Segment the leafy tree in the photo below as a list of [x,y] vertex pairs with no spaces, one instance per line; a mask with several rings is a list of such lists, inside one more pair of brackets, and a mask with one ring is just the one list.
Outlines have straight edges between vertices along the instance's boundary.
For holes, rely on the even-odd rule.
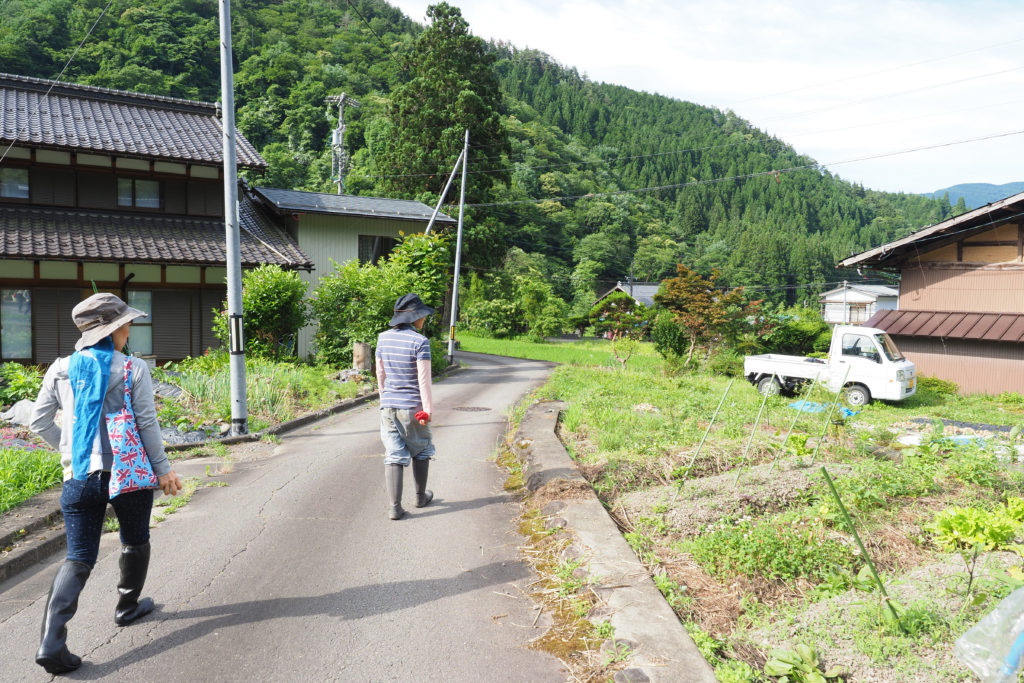
[[723,334],[739,320],[743,319],[747,314],[742,287],[724,291],[715,285],[721,274],[715,270],[706,278],[684,265],[678,264],[676,277],[665,280],[661,291],[654,297],[656,302],[672,312],[674,321],[686,331],[689,343],[684,365],[688,365],[698,344],[707,343]]
[[[305,297],[308,286],[295,271],[286,271],[276,265],[263,265],[243,273],[242,281],[243,333],[246,353],[252,356],[279,359],[292,357],[295,352],[295,335],[308,321],[308,307]],[[213,325],[214,335],[226,346],[229,340],[229,327],[226,306],[215,318]]]
[[[389,260],[378,266],[351,261],[335,266],[335,271],[321,280],[310,303],[319,325],[314,340],[318,360],[333,364],[349,364],[352,359],[352,346],[355,341],[374,345],[378,334],[388,328],[396,299],[407,292],[418,292],[426,304],[439,309],[444,295],[443,282],[450,267],[447,237],[434,235],[412,235],[398,245]],[[427,319],[431,326],[440,324]]]
[[625,292],[616,291],[605,297],[592,308],[590,314],[590,321],[596,332],[608,334],[612,341],[612,352],[617,361],[624,367],[637,347],[637,342],[647,334],[651,316],[651,310]]
[[[382,175],[377,188],[388,196],[415,197],[440,190],[448,171],[462,150],[465,130],[469,130],[472,145],[469,159],[470,169],[490,168],[496,165],[490,158],[511,151],[500,115],[500,93],[493,69],[495,55],[486,51],[484,41],[472,35],[459,9],[442,2],[427,8],[431,25],[419,35],[406,60],[411,78],[394,89],[387,110],[389,133],[381,138],[382,147],[374,152],[377,167]],[[467,203],[485,201],[493,178],[486,174],[472,175],[466,190]]]

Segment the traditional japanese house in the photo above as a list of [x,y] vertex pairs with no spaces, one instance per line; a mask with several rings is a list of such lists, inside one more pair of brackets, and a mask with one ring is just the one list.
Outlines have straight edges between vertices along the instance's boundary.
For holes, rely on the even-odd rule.
[[[131,350],[164,361],[200,354],[216,342],[210,331],[213,315],[225,296],[225,236],[223,202],[222,133],[219,105],[10,75],[0,75],[0,359],[44,364],[72,351],[79,334],[70,317],[73,306],[95,290],[113,292],[151,315],[132,324]],[[239,191],[241,259],[244,268],[266,263],[304,270],[313,265],[289,233],[243,184]],[[238,167],[257,170],[267,165],[247,140],[236,132]]]

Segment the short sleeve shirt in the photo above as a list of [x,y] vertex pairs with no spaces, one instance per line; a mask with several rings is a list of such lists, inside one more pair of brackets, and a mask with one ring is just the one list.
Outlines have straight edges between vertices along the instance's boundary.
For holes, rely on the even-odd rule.
[[381,389],[381,397],[380,406],[385,408],[414,409],[422,408],[416,364],[418,360],[431,360],[429,340],[410,325],[402,325],[381,333],[377,340],[376,357],[383,365],[385,376],[384,385]]

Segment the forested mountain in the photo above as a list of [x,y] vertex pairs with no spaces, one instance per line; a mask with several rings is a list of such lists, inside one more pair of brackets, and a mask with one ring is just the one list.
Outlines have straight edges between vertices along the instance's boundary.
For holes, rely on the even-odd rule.
[[[428,40],[423,28],[380,0],[247,0],[232,7],[237,125],[271,165],[266,177],[250,179],[262,185],[333,192],[329,143],[337,109],[325,106],[325,96],[344,92],[360,100],[362,107],[346,109],[347,146],[353,160],[345,188],[355,194],[414,197],[433,204],[459,151],[464,127],[471,129],[472,209],[468,217],[467,267],[484,277],[507,272],[506,251],[515,246],[513,268],[540,276],[579,310],[620,279],[657,280],[671,274],[679,261],[704,272],[720,268],[724,284],[747,285],[756,296],[779,302],[808,299],[844,276],[833,269],[837,260],[949,216],[949,200],[876,192],[837,178],[783,142],[756,130],[735,113],[591,81],[540,53],[463,37],[466,28],[457,9],[443,7],[433,15],[434,26],[445,26]],[[66,81],[212,101],[219,100],[217,4],[206,0],[114,0],[62,77]],[[106,5],[106,0],[0,0],[0,69],[41,78],[55,78]]]
[[999,185],[984,183],[969,183],[959,184],[930,193],[923,196],[938,199],[946,198],[950,203],[958,204],[962,198],[964,209],[973,209],[984,205],[1019,193],[1024,192],[1024,182],[1015,182]]

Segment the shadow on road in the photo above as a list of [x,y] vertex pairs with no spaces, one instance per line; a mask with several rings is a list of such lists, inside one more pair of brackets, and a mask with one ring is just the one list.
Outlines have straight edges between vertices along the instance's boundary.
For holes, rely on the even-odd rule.
[[170,624],[177,620],[190,620],[196,622],[106,662],[83,661],[82,668],[64,677],[74,680],[91,680],[117,675],[121,669],[139,661],[158,656],[186,643],[206,636],[219,630],[268,620],[322,616],[344,620],[354,620],[406,609],[445,598],[523,579],[529,575],[528,567],[519,563],[494,562],[447,578],[410,580],[360,586],[322,595],[258,600],[165,613],[159,604],[153,615],[140,622],[136,628],[145,629],[155,627],[158,620],[162,624]]

